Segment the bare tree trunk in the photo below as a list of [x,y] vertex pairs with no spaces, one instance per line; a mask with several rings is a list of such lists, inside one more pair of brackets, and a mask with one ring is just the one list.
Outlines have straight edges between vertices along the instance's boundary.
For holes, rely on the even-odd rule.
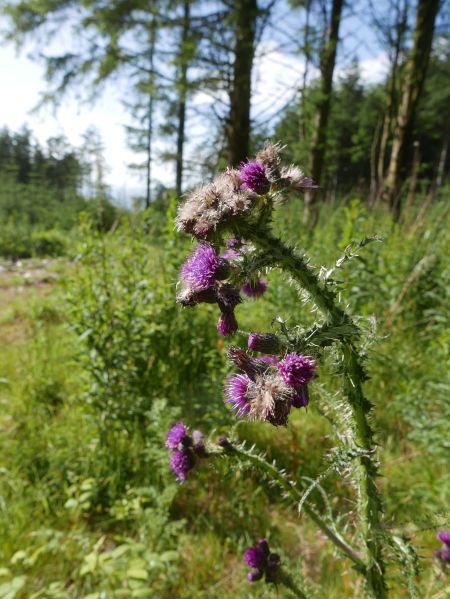
[[373,140],[371,148],[370,169],[371,170],[370,189],[368,204],[371,207],[375,202],[377,194],[377,186],[376,163],[376,151],[379,139],[379,135],[382,122],[382,115],[380,115],[375,131]]
[[187,46],[190,24],[190,7],[189,0],[184,0],[184,14],[182,35],[181,39],[180,62],[179,95],[178,120],[177,143],[176,172],[176,196],[181,196],[182,190],[183,168],[183,153],[185,137],[186,104],[187,88],[187,75],[189,59]]
[[[316,183],[320,184],[324,157],[327,133],[327,125],[329,116],[330,108],[333,75],[335,63],[337,46],[339,38],[339,27],[341,16],[343,0],[333,0],[330,22],[328,32],[327,40],[322,51],[320,61],[320,73],[321,71],[319,99],[316,107],[315,126],[311,147],[308,174]],[[310,190],[305,196],[304,224],[306,225],[310,219],[312,209],[318,202],[320,190]]]
[[434,200],[438,199],[443,180],[443,175],[446,161],[448,152],[449,141],[450,135],[450,130],[446,133],[441,151],[440,157],[436,179],[434,193]]
[[258,10],[256,0],[236,0],[235,9],[235,25],[236,29],[235,40],[235,59],[233,67],[233,83],[230,92],[230,111],[227,130],[228,144],[227,162],[230,167],[238,165],[248,157],[249,153],[250,121],[251,89],[251,77],[254,55],[254,47],[256,31],[256,22]]
[[414,200],[415,192],[417,184],[417,179],[421,158],[419,150],[419,142],[415,140],[414,145],[415,149],[414,152],[412,172],[407,200],[404,212],[401,216],[399,220],[404,220],[404,224],[405,228],[408,225],[410,213]]
[[[378,165],[379,195],[383,190],[383,183],[385,179],[386,158],[387,150],[387,145],[391,132],[391,127],[393,123],[393,113],[396,102],[396,82],[398,74],[399,62],[403,39],[407,28],[408,16],[408,1],[405,0],[401,20],[397,21],[396,26],[397,34],[392,61],[391,71],[388,79],[386,103],[385,107],[383,131],[380,146]],[[397,15],[400,11],[400,2],[397,3]]]
[[393,73],[392,72],[388,80],[387,91],[387,95],[384,116],[383,130],[380,144],[380,148],[378,160],[378,179],[381,186],[385,177],[386,149],[389,137],[392,119],[392,113],[394,101],[394,94],[395,82]]
[[305,92],[307,84],[307,79],[311,55],[309,43],[310,31],[309,19],[310,19],[311,6],[312,0],[307,0],[305,8],[306,10],[305,33],[303,52],[305,56],[305,65],[304,69],[300,102],[300,126],[299,131],[300,141],[304,141],[305,135],[305,117],[304,113],[305,101]]
[[[439,6],[439,0],[419,0],[414,38],[414,44],[407,65],[405,78],[402,90],[402,99],[399,109],[395,128],[392,151],[386,183],[386,188],[383,194],[383,204],[386,209],[392,209],[399,190],[399,181],[404,170],[404,162],[406,150],[410,142],[413,130],[415,114],[426,74],[432,42],[435,21]],[[400,206],[399,200],[397,206],[397,217]]]
[[154,50],[156,34],[156,21],[153,16],[150,33],[149,72],[150,73],[149,86],[148,124],[147,135],[147,170],[146,193],[146,209],[150,208],[151,200],[151,171],[152,155],[151,157],[152,147],[153,118],[154,70]]

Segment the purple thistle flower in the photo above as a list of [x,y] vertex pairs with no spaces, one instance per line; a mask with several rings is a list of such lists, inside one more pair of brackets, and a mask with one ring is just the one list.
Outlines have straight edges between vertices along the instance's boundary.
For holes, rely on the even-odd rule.
[[276,335],[272,334],[256,333],[251,333],[248,340],[248,349],[252,351],[256,351],[267,354],[277,354],[281,348],[281,344],[279,339]]
[[441,531],[436,534],[436,535],[439,540],[443,543],[450,546],[450,532],[445,531]]
[[279,555],[275,553],[270,553],[269,545],[266,539],[262,539],[258,541],[258,545],[248,548],[244,554],[244,559],[247,565],[253,569],[247,574],[247,578],[251,584],[252,583],[262,578],[265,572],[265,579],[266,583],[276,582],[276,574],[280,561]]
[[174,423],[172,427],[167,434],[166,440],[165,444],[168,450],[176,450],[187,434],[187,429],[184,424],[180,421],[179,423]]
[[308,390],[307,385],[304,385],[295,389],[294,389],[290,403],[292,407],[299,409],[303,407],[307,408],[309,401],[309,394]]
[[225,378],[224,395],[224,403],[232,405],[231,410],[237,410],[236,415],[238,418],[248,414],[250,408],[246,395],[248,388],[252,383],[251,379],[245,374],[233,374]]
[[170,460],[170,468],[177,476],[176,480],[179,480],[181,485],[183,483],[189,470],[191,470],[193,466],[189,455],[186,451],[180,450],[173,453]]
[[222,312],[219,318],[217,329],[221,335],[225,338],[231,336],[237,332],[238,328],[238,323],[235,316],[233,310]]
[[299,355],[295,353],[288,354],[283,361],[277,364],[281,377],[286,384],[292,387],[298,387],[309,383],[315,376],[314,372],[318,362],[309,356]]
[[281,356],[266,355],[267,356],[263,356],[259,357],[259,359],[264,361],[268,364],[272,366],[274,366],[278,363],[281,358]]
[[243,284],[242,288],[242,292],[247,296],[254,299],[258,298],[264,295],[267,289],[268,283],[262,279],[260,279],[256,282],[248,280]]
[[188,258],[182,267],[180,274],[181,280],[189,287],[197,291],[205,290],[213,286],[216,280],[226,279],[229,275],[230,270],[228,262],[217,255],[213,247],[206,243],[199,243],[191,252]]
[[258,546],[254,546],[247,549],[244,554],[244,559],[247,565],[253,568],[261,568],[265,565],[266,557],[263,550]]
[[252,570],[247,574],[247,578],[251,585],[254,582],[261,580],[263,576],[263,571],[258,568],[252,568]]
[[248,162],[247,163],[241,162],[240,169],[241,178],[244,184],[243,188],[250,189],[261,195],[270,184],[265,173],[267,166],[253,160],[247,158]]

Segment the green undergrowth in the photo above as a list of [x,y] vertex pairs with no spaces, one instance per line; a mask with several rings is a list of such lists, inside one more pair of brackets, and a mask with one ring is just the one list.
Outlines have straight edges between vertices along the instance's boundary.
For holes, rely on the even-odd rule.
[[[221,400],[222,379],[230,370],[225,357],[225,344],[218,336],[216,307],[182,311],[175,303],[177,272],[189,246],[167,227],[156,240],[145,232],[151,230],[151,214],[140,222],[124,223],[113,233],[102,235],[85,220],[71,265],[58,264],[58,278],[43,286],[28,286],[19,294],[14,286],[2,288],[0,306],[0,416],[3,460],[0,469],[0,597],[9,599],[143,597],[176,598],[277,597],[277,591],[261,584],[248,585],[242,552],[259,538],[267,537],[282,559],[317,597],[361,597],[363,592],[358,577],[306,517],[255,473],[227,469],[226,463],[205,463],[180,487],[169,472],[164,436],[172,421],[179,419],[216,437],[227,432],[235,421]],[[381,462],[379,485],[385,504],[384,525],[411,533],[422,557],[418,587],[437,594],[449,581],[431,559],[438,545],[433,527],[443,521],[450,496],[448,424],[450,409],[450,266],[450,219],[444,203],[436,204],[415,224],[416,213],[400,224],[356,201],[321,213],[318,226],[310,233],[301,229],[301,202],[293,201],[277,225],[284,238],[308,249],[312,267],[331,269],[347,249],[348,259],[329,276],[336,280],[345,303],[371,336],[368,391],[375,405],[376,434]],[[240,425],[235,432],[285,469],[300,484],[308,484],[328,467],[326,456],[334,445],[332,420],[340,415],[337,371],[330,355],[312,388],[309,411],[296,411],[287,429],[277,429],[261,423]],[[237,307],[240,330],[233,342],[246,346],[245,332],[260,331],[260,323],[278,315],[289,326],[308,327],[312,315],[298,303],[296,288],[274,271],[265,275],[270,285],[265,299]],[[333,473],[320,482],[351,540],[355,498],[347,479]],[[401,573],[392,571],[389,578],[393,597],[408,596]],[[384,241],[370,244],[351,257],[352,243],[377,233]],[[319,512],[327,509],[319,488],[310,495]]]

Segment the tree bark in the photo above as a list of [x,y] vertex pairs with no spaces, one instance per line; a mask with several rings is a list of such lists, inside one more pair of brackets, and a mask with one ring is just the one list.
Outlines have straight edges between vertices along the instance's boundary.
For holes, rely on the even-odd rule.
[[[391,132],[391,128],[396,101],[396,81],[398,76],[399,58],[401,53],[403,38],[407,29],[408,13],[408,2],[405,0],[401,21],[397,21],[395,28],[397,33],[389,78],[387,86],[387,93],[384,117],[384,122],[379,154],[378,165],[379,197],[383,191],[383,184],[385,176],[387,145]],[[397,5],[398,10],[397,15],[400,11],[400,1]]]
[[439,0],[419,0],[413,46],[407,65],[405,78],[402,89],[402,98],[398,113],[394,134],[392,152],[384,191],[382,199],[385,209],[389,210],[393,208],[395,202],[397,206],[396,213],[397,218],[400,208],[400,202],[395,200],[399,192],[399,183],[404,171],[405,154],[411,140],[415,115],[427,70],[431,48],[435,21],[439,6]]
[[[339,38],[339,27],[341,16],[343,0],[333,0],[333,4],[331,14],[331,20],[329,26],[327,40],[322,51],[320,61],[320,84],[319,97],[316,108],[315,127],[311,145],[308,176],[312,178],[317,184],[320,184],[326,143],[328,118],[329,118],[333,75],[335,64],[337,46]],[[318,202],[320,190],[310,190],[305,196],[304,224],[308,223],[310,219],[312,209]]]
[[434,200],[438,199],[443,180],[443,175],[447,156],[450,137],[450,130],[445,134],[443,145],[441,151],[439,163],[437,173],[434,191]]
[[181,40],[180,61],[179,94],[178,119],[177,142],[176,171],[176,193],[177,197],[181,196],[182,191],[183,171],[183,155],[185,136],[186,102],[187,90],[187,75],[189,59],[186,46],[188,39],[190,24],[190,7],[189,0],[184,0],[184,11],[183,26]]
[[251,89],[251,77],[255,47],[256,23],[258,11],[256,0],[237,0],[235,6],[235,58],[233,66],[233,81],[230,93],[230,110],[227,129],[228,143],[227,162],[229,167],[237,166],[249,156],[250,121]]
[[156,35],[156,21],[154,17],[151,24],[149,44],[150,42],[149,63],[149,73],[150,71],[149,85],[148,123],[147,136],[147,170],[146,193],[146,209],[150,208],[151,200],[151,181],[152,145],[153,123],[153,110],[154,78],[154,50]]

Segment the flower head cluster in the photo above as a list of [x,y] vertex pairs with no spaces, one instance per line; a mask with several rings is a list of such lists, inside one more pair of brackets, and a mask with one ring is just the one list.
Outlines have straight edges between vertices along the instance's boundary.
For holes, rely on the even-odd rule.
[[440,549],[434,552],[435,557],[440,561],[443,566],[450,564],[450,532],[445,531],[441,531],[437,533],[437,538],[443,543]]
[[286,426],[290,412],[292,393],[292,388],[285,384],[281,378],[265,360],[251,357],[242,349],[231,345],[227,350],[227,357],[241,370],[243,374],[234,374],[226,378],[224,390],[224,403],[231,405],[231,409],[236,411],[237,418],[246,418],[250,421],[255,420],[267,421],[276,426]]
[[236,169],[226,170],[214,183],[197,187],[179,208],[176,223],[178,230],[193,235],[199,239],[205,239],[228,224],[234,219],[250,214],[258,195],[252,190],[244,187],[244,182],[241,177],[241,173]]
[[184,286],[177,296],[177,302],[184,307],[197,305],[201,303],[218,303],[221,313],[217,329],[223,337],[230,336],[238,330],[238,324],[233,309],[242,301],[238,289],[228,283],[218,283],[230,277],[230,266],[228,261],[222,257],[218,256],[215,250],[209,243],[199,243],[191,252],[181,269],[180,278]]
[[265,573],[265,583],[272,583],[276,581],[277,572],[280,562],[280,558],[278,554],[270,552],[269,544],[266,539],[260,539],[257,545],[249,548],[245,551],[244,556],[245,563],[252,569],[247,575],[249,582],[252,583],[262,579]]
[[187,474],[194,468],[199,459],[206,456],[206,449],[203,442],[203,434],[197,430],[191,436],[187,434],[188,430],[181,421],[178,423],[174,423],[167,434],[165,444],[168,450],[172,452],[170,460],[170,468],[177,477],[181,485],[186,478]]
[[[233,335],[239,330],[234,308],[241,302],[240,292],[250,298],[255,299],[264,295],[268,285],[263,279],[255,278],[256,273],[249,269],[247,281],[240,269],[240,263],[248,262],[243,258],[249,247],[237,232],[255,224],[253,210],[271,209],[273,203],[267,195],[265,199],[260,196],[269,192],[277,193],[282,188],[306,189],[309,183],[300,170],[294,167],[280,172],[280,144],[266,142],[254,159],[241,164],[240,169],[228,169],[211,184],[198,186],[179,207],[176,222],[178,230],[195,236],[198,242],[188,256],[180,271],[180,280],[183,285],[177,296],[177,302],[184,307],[192,307],[203,303],[218,304],[221,313],[216,330],[225,338]],[[223,242],[224,237],[228,237],[225,251],[220,254],[218,248]],[[226,281],[233,276],[233,284]],[[230,233],[238,237],[229,237]],[[265,351],[268,355],[274,352]]]

